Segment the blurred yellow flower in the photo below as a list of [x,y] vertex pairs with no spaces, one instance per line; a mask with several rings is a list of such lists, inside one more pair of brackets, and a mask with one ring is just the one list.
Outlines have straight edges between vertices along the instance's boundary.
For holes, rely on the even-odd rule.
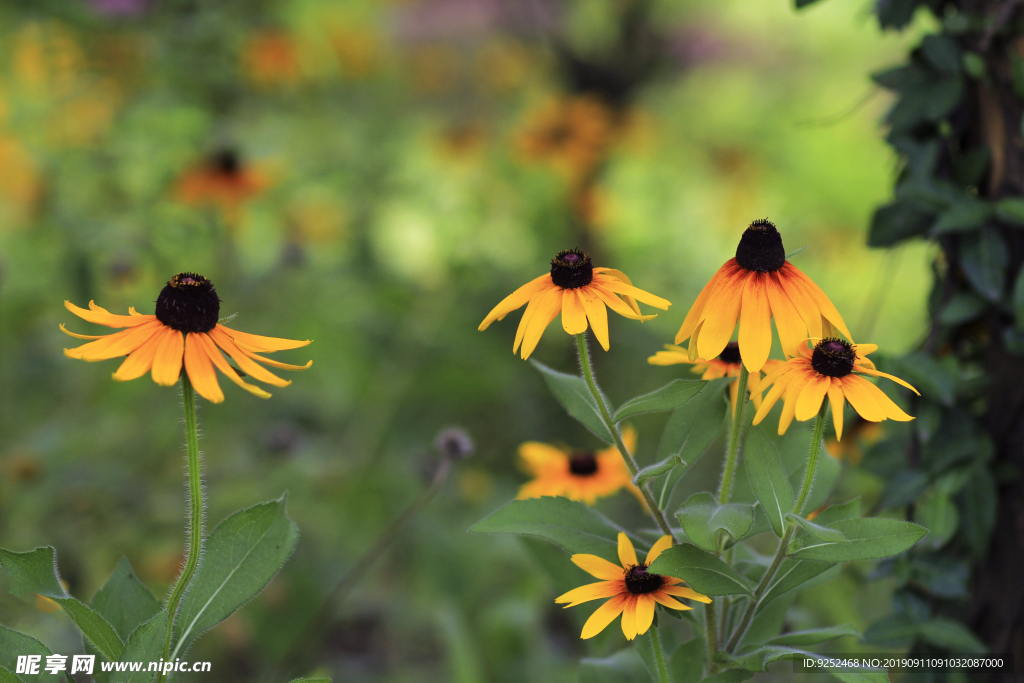
[[177,382],[183,366],[196,392],[211,402],[218,403],[225,399],[213,368],[218,369],[237,385],[262,398],[269,398],[270,394],[256,386],[246,383],[220,352],[228,353],[243,373],[259,381],[281,387],[291,384],[262,367],[259,363],[286,370],[305,370],[313,364],[311,360],[304,366],[289,365],[260,356],[257,352],[271,352],[302,347],[310,344],[309,340],[299,341],[258,336],[238,331],[219,324],[220,301],[211,282],[203,276],[193,273],[180,273],[170,280],[157,298],[155,315],[142,315],[130,307],[128,316],[114,315],[90,301],[88,311],[65,301],[66,308],[84,320],[114,328],[129,328],[108,336],[87,336],[69,332],[62,323],[61,330],[73,337],[98,340],[64,352],[69,357],[92,362],[127,356],[113,376],[118,381],[134,380],[149,372],[156,384],[169,387]]
[[876,370],[867,356],[878,348],[872,344],[854,345],[837,338],[827,338],[819,340],[813,350],[805,346],[799,349],[799,355],[774,369],[765,376],[761,387],[773,386],[763,401],[753,420],[754,425],[759,424],[779,399],[785,398],[778,429],[779,436],[784,434],[794,417],[800,421],[810,420],[817,415],[826,397],[830,402],[837,441],[842,438],[844,401],[848,401],[857,413],[868,421],[879,422],[884,420],[909,421],[915,418],[908,415],[877,387],[859,375],[867,375],[888,378],[917,393],[916,389],[902,379]]
[[581,334],[591,327],[597,340],[605,350],[609,350],[609,343],[606,306],[621,315],[630,319],[645,321],[657,316],[642,315],[635,299],[665,311],[672,304],[668,301],[632,286],[631,281],[620,271],[604,267],[594,268],[588,255],[577,249],[559,252],[551,262],[551,271],[522,286],[495,306],[477,328],[482,331],[496,320],[501,320],[510,312],[528,304],[519,325],[513,348],[515,354],[522,343],[522,356],[525,360],[531,355],[547,326],[561,313],[563,328],[570,335]]
[[586,179],[603,159],[614,133],[614,116],[612,111],[598,99],[585,96],[552,100],[530,114],[517,139],[517,145],[526,161],[545,163],[556,168],[565,174],[572,183],[576,184]]
[[297,45],[293,37],[282,31],[264,31],[255,34],[246,41],[242,55],[242,66],[250,81],[258,87],[267,87],[283,85],[292,85],[300,81],[302,75],[299,62]]
[[815,283],[787,260],[781,237],[774,224],[766,220],[756,220],[745,231],[737,248],[736,255],[722,266],[703,289],[688,313],[675,339],[677,345],[689,338],[688,357],[692,360],[717,357],[724,350],[739,322],[738,342],[744,364],[750,373],[761,370],[768,358],[772,342],[771,319],[775,319],[783,350],[787,357],[796,355],[808,337],[834,336],[836,328],[852,341],[852,337],[834,305]]
[[[630,472],[617,448],[613,446],[596,452],[570,450],[538,442],[526,442],[519,447],[520,466],[535,479],[521,486],[518,499],[535,498],[545,496],[560,496],[594,505],[598,498],[612,495],[625,487],[643,503],[643,496],[640,490],[632,484]],[[623,432],[624,443],[631,452],[636,448],[636,434],[632,428],[627,427]]]
[[670,536],[664,535],[653,545],[643,563],[639,563],[634,547],[624,532],[618,533],[618,554],[622,568],[598,556],[586,554],[574,554],[570,560],[585,571],[602,580],[570,591],[555,599],[558,604],[568,603],[567,608],[600,598],[611,598],[592,614],[583,627],[581,639],[589,639],[598,634],[621,614],[621,627],[628,641],[647,632],[653,622],[656,604],[675,610],[689,610],[693,608],[676,600],[673,596],[695,600],[704,603],[712,603],[710,598],[680,584],[685,582],[680,578],[649,573],[647,569],[673,542]]

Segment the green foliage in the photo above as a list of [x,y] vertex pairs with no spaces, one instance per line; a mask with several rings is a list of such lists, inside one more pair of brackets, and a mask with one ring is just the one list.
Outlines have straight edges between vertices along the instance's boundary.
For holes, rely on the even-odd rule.
[[[613,443],[613,437],[603,420],[598,407],[584,379],[579,376],[557,372],[537,361],[530,361],[542,375],[550,391],[566,411],[596,436],[606,443]],[[606,400],[606,408],[611,406]]]
[[796,540],[796,549],[790,554],[797,559],[839,562],[884,558],[906,551],[927,534],[927,529],[911,522],[892,519],[876,518],[845,519],[837,522],[827,528],[840,532],[844,538],[840,540],[822,540],[815,538],[805,539],[801,542],[800,536]]
[[[12,673],[16,670],[17,656],[22,655],[40,655],[44,663],[46,656],[54,653],[37,639],[4,626],[0,624],[0,670],[11,682],[22,683],[20,679]],[[38,679],[41,683],[54,683],[65,679],[59,674],[48,674],[41,667]]]
[[694,545],[683,543],[672,547],[664,551],[649,568],[651,572],[681,578],[696,591],[710,596],[751,595],[751,590],[745,579],[730,566],[714,555],[704,551]]
[[738,503],[722,504],[709,492],[701,492],[692,496],[680,506],[676,514],[688,539],[702,549],[712,553],[719,550],[719,531],[725,531],[735,540],[740,540],[747,536],[754,519],[753,506]]
[[745,470],[753,490],[767,516],[776,535],[781,538],[784,533],[784,518],[794,504],[793,493],[780,459],[777,450],[760,427],[753,427],[748,435],[744,451]]
[[[136,628],[126,640],[124,651],[119,661],[126,662],[149,662],[161,660],[166,634],[168,616],[166,610],[160,610],[147,621]],[[123,671],[111,673],[109,679],[110,683],[139,683],[154,680],[156,673]]]
[[661,461],[644,467],[639,470],[632,480],[635,485],[641,485],[646,481],[666,474],[676,467],[685,467],[687,463],[677,455],[673,455]]
[[677,379],[661,388],[647,394],[628,400],[616,410],[612,419],[617,423],[629,417],[645,413],[672,411],[684,405],[697,395],[707,386],[708,382],[701,380],[689,380]]

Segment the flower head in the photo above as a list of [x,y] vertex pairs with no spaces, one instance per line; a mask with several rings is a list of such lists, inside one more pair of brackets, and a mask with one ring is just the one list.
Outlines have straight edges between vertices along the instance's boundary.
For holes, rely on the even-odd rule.
[[835,306],[815,283],[787,260],[781,236],[775,226],[767,220],[757,220],[750,225],[742,236],[734,258],[728,260],[716,273],[703,289],[688,313],[675,339],[677,345],[689,338],[688,356],[691,360],[713,358],[722,353],[739,321],[738,344],[744,364],[751,373],[761,370],[768,358],[772,342],[771,319],[775,320],[783,350],[787,357],[796,355],[800,346],[807,338],[834,335],[836,330],[853,340]]
[[682,585],[683,579],[650,573],[646,570],[664,550],[672,546],[672,538],[665,534],[653,545],[642,565],[638,560],[634,547],[624,532],[618,535],[618,554],[622,568],[596,555],[578,554],[572,556],[572,562],[602,581],[577,588],[555,599],[558,604],[566,603],[566,609],[599,598],[611,598],[595,611],[584,625],[581,638],[588,639],[598,634],[620,614],[622,630],[628,640],[633,640],[637,635],[646,633],[653,621],[656,602],[670,609],[687,610],[692,608],[674,599],[673,595],[710,604],[710,598]]
[[668,301],[632,286],[628,277],[618,270],[593,266],[589,255],[576,248],[560,252],[552,259],[550,272],[535,279],[519,288],[494,307],[478,327],[482,331],[496,320],[501,320],[510,312],[528,304],[519,325],[513,348],[515,354],[522,344],[522,356],[525,360],[531,355],[547,326],[561,313],[563,329],[570,335],[581,334],[591,327],[597,340],[605,350],[609,350],[609,343],[606,306],[624,317],[642,321],[650,320],[655,315],[641,315],[637,300],[666,311],[670,305]]
[[271,184],[264,173],[245,163],[237,151],[227,148],[219,151],[204,160],[202,164],[186,172],[179,181],[176,190],[177,200],[193,206],[211,206],[219,208],[228,222],[237,221],[241,204],[263,192]]
[[[648,364],[664,366],[678,364],[692,364],[691,372],[702,375],[701,379],[710,380],[728,376],[738,378],[729,384],[732,412],[734,416],[738,398],[739,378],[742,362],[737,342],[730,341],[718,357],[709,361],[701,359],[691,360],[686,349],[673,345],[665,345],[665,349],[648,358]],[[761,383],[762,373],[758,371],[749,374],[747,388],[756,409],[761,403]],[[761,370],[767,372],[783,362],[775,359],[768,359]]]
[[[546,496],[560,496],[594,505],[597,498],[612,495],[625,487],[643,503],[643,496],[639,489],[632,484],[630,473],[618,449],[614,446],[596,452],[571,450],[537,442],[526,442],[519,447],[521,467],[535,478],[521,487],[518,498],[522,499]],[[633,429],[627,427],[623,433],[623,441],[630,451],[635,449],[636,437]]]
[[837,441],[842,438],[844,401],[848,401],[857,413],[867,421],[880,422],[886,419],[909,421],[914,419],[901,409],[883,392],[859,375],[867,375],[888,378],[917,393],[916,389],[902,379],[876,370],[867,356],[878,348],[872,344],[855,345],[832,336],[818,341],[813,350],[804,345],[798,355],[767,374],[762,383],[762,389],[773,385],[757,412],[753,421],[754,426],[761,422],[781,396],[785,400],[777,432],[782,436],[794,417],[800,421],[806,421],[816,416],[827,396],[831,406]]
[[154,381],[164,387],[177,383],[183,366],[196,392],[211,402],[218,403],[225,399],[213,368],[219,370],[236,384],[259,397],[269,398],[270,394],[258,387],[244,382],[240,374],[224,357],[221,352],[227,353],[241,371],[259,381],[282,387],[291,384],[262,367],[259,363],[286,370],[303,370],[311,366],[312,360],[304,366],[289,365],[263,357],[257,353],[293,349],[308,345],[310,340],[299,341],[259,336],[234,330],[219,323],[220,300],[211,282],[197,273],[180,273],[167,282],[156,301],[155,315],[142,315],[129,307],[129,316],[115,315],[91,302],[87,311],[65,300],[66,308],[84,320],[109,327],[127,329],[107,336],[91,336],[72,333],[61,324],[61,330],[73,337],[96,340],[79,347],[63,351],[69,357],[93,362],[127,356],[113,376],[118,381],[129,381],[150,372]]

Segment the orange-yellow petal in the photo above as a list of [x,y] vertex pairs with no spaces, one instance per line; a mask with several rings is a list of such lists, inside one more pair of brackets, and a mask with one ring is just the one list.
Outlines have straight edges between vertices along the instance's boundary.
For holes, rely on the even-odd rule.
[[236,344],[254,352],[270,352],[300,348],[310,344],[312,340],[293,340],[261,336],[239,331],[218,323],[214,328],[234,340]]
[[915,394],[920,395],[920,392],[910,384],[895,376],[875,370],[872,368],[867,368],[860,364],[854,366],[854,371],[873,376],[889,379],[915,392]]
[[567,603],[566,608],[575,606],[592,600],[609,597],[619,594],[625,590],[624,582],[621,579],[617,581],[603,581],[585,585],[570,591],[556,598],[555,602],[559,604]]
[[610,599],[598,608],[591,616],[584,625],[581,635],[581,639],[588,639],[593,637],[602,631],[622,612],[627,600],[627,596],[620,594]]
[[233,367],[226,360],[208,333],[189,334],[190,337],[196,337],[193,341],[201,345],[207,356],[214,366],[235,384],[256,396],[262,398],[268,398],[272,395],[259,387],[244,382]]
[[618,556],[621,563],[624,568],[640,565],[639,564],[635,550],[630,540],[624,532],[619,532],[618,537]]
[[618,294],[630,297],[659,309],[666,310],[671,306],[671,302],[665,299],[649,293],[617,279],[599,275],[595,275],[595,281],[604,287]]
[[564,289],[562,293],[561,313],[563,329],[570,335],[576,335],[585,332],[587,328],[587,320],[583,304],[579,297],[576,289]]
[[652,315],[638,315],[621,299],[611,290],[604,286],[597,283],[593,283],[588,288],[597,294],[604,303],[615,312],[628,319],[644,321],[657,317],[656,314]]
[[659,590],[654,592],[651,594],[656,601],[666,607],[678,610],[690,610],[692,608],[678,601],[671,597],[663,590]]
[[206,333],[216,344],[236,362],[241,370],[255,379],[272,385],[281,387],[288,386],[291,382],[275,375],[253,361],[234,342],[225,332],[216,327]]
[[184,347],[184,367],[189,380],[197,393],[204,398],[214,403],[221,403],[224,399],[224,394],[218,383],[211,359],[201,339],[205,337],[205,333],[190,333],[186,335]]
[[772,343],[771,320],[771,309],[766,289],[771,279],[764,273],[751,273],[746,279],[742,292],[742,303],[739,315],[739,327],[738,340],[741,358],[748,371],[752,373],[760,371],[769,356]]
[[66,334],[73,337],[81,339],[89,339],[91,340],[102,339],[108,335],[84,335],[76,333],[69,331],[66,327],[62,322],[59,326],[59,329]]
[[588,287],[583,287],[577,290],[587,318],[595,337],[604,350],[608,351],[610,347],[607,314],[606,306],[597,294]]
[[675,585],[676,586],[664,586],[661,590],[667,594],[690,599],[704,603],[709,604],[712,602],[711,598],[695,591],[688,587]]
[[489,312],[477,329],[481,331],[485,329],[494,321],[503,319],[508,313],[521,307],[525,304],[535,295],[552,285],[550,273],[546,273],[518,288],[504,299]]
[[116,381],[128,381],[136,379],[144,375],[151,370],[156,353],[163,338],[162,331],[157,331],[127,357],[112,376]]
[[156,319],[154,315],[125,316],[112,314],[90,301],[89,310],[78,307],[69,301],[65,301],[66,309],[86,321],[114,328],[133,327],[147,323]]
[[703,316],[704,309],[712,293],[716,291],[722,280],[732,275],[739,267],[733,258],[728,261],[715,273],[702,290],[691,307],[682,325],[675,338],[675,343],[680,344],[694,333]]
[[93,362],[104,360],[127,355],[139,348],[145,341],[162,329],[168,329],[155,319],[138,326],[107,335],[100,339],[72,349],[64,349],[65,355],[72,358]]
[[184,333],[170,328],[166,328],[156,352],[153,362],[151,375],[155,383],[162,386],[173,386],[179,379],[183,361],[184,343]]
[[852,342],[853,338],[838,311],[821,289],[805,274],[787,261],[782,270],[790,270],[790,276],[800,280],[806,293],[808,294],[823,317],[829,321]]
[[585,571],[586,571],[597,578],[605,580],[614,580],[623,578],[623,568],[595,555],[583,554],[576,554],[571,557],[571,561]]
[[636,630],[639,635],[645,634],[652,625],[656,606],[655,598],[650,594],[637,595],[636,610]]
[[536,309],[529,323],[523,340],[521,354],[524,360],[529,358],[539,342],[545,330],[558,314],[562,304],[562,290],[558,287],[544,292],[538,301]]
[[843,426],[845,401],[840,380],[829,383],[828,396],[830,403],[836,435],[837,442],[841,440]]
[[673,545],[673,541],[670,535],[663,535],[651,548],[645,560],[645,564],[649,566],[659,557],[662,552]]
[[804,386],[797,398],[795,416],[798,421],[805,421],[812,419],[820,410],[830,385],[832,378],[822,375],[817,375],[809,380]]
[[879,422],[885,420],[885,411],[878,405],[870,391],[866,388],[871,386],[866,380],[851,374],[841,379],[844,395],[856,412],[866,420],[874,422]]
[[[864,388],[883,412],[886,418],[898,421],[909,421],[915,419],[906,413],[883,392],[880,388],[861,378],[857,378],[862,383]],[[856,377],[856,375],[851,375],[848,377]]]
[[724,279],[709,299],[704,309],[697,349],[700,358],[710,359],[716,357],[724,350],[734,331],[740,310],[744,285],[751,272],[739,269],[733,275]]
[[807,328],[799,313],[783,287],[777,273],[770,273],[766,285],[767,294],[783,351],[788,356],[796,355],[800,345],[805,343],[807,335]]
[[621,626],[624,634],[627,640],[634,640],[637,634],[636,612],[638,596],[628,594],[623,609],[621,621]]

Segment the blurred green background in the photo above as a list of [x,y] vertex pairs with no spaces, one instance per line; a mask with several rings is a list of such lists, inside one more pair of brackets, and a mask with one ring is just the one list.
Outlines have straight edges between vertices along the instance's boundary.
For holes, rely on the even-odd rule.
[[[555,548],[510,538],[467,535],[468,526],[514,497],[524,478],[515,464],[516,446],[527,439],[598,447],[550,398],[538,373],[510,353],[519,313],[479,334],[478,322],[508,292],[545,271],[554,252],[579,245],[675,305],[648,324],[612,319],[610,353],[596,352],[597,376],[616,403],[688,372],[646,365],[646,358],[671,340],[701,286],[728,257],[749,221],[767,216],[779,226],[789,251],[808,246],[794,261],[829,294],[859,341],[877,342],[888,354],[909,350],[923,335],[931,247],[918,243],[879,253],[864,247],[865,227],[875,206],[887,199],[897,161],[883,143],[879,121],[890,101],[866,76],[900,59],[919,34],[883,35],[863,2],[831,2],[797,13],[788,1],[452,0],[232,0],[7,0],[0,5],[0,545],[17,551],[52,543],[72,593],[88,601],[123,554],[154,593],[163,598],[182,558],[184,465],[179,393],[144,380],[112,382],[116,361],[88,365],[65,358],[61,321],[78,333],[103,333],[63,310],[62,301],[150,313],[162,284],[177,271],[198,271],[213,280],[235,327],[252,333],[316,341],[278,359],[315,365],[264,402],[223,381],[227,401],[200,407],[210,527],[237,508],[289,493],[289,512],[303,533],[296,555],[260,597],[203,639],[189,658],[212,660],[216,681],[256,681],[285,650],[338,579],[427,483],[437,458],[430,443],[441,428],[458,424],[471,434],[478,448],[341,606],[306,674],[316,668],[344,681],[573,681],[579,657],[613,653],[625,643],[614,627],[589,644],[577,639],[588,608],[561,611],[552,599],[587,579]],[[884,582],[861,586],[864,567],[851,567],[834,582],[811,591],[790,615],[797,626],[850,621],[859,626],[889,610]],[[68,620],[3,593],[2,623],[31,633],[62,654],[81,651]],[[632,11],[640,12],[640,43],[656,46],[647,68],[610,79],[592,65],[615,64],[636,45],[622,37]],[[533,356],[559,370],[574,371],[574,346],[556,321]],[[880,480],[846,463],[836,498],[878,495]],[[645,524],[632,498],[623,492],[598,508],[623,523]],[[663,417],[638,420],[640,461],[653,458]],[[704,484],[715,485],[719,450],[711,450]]]

